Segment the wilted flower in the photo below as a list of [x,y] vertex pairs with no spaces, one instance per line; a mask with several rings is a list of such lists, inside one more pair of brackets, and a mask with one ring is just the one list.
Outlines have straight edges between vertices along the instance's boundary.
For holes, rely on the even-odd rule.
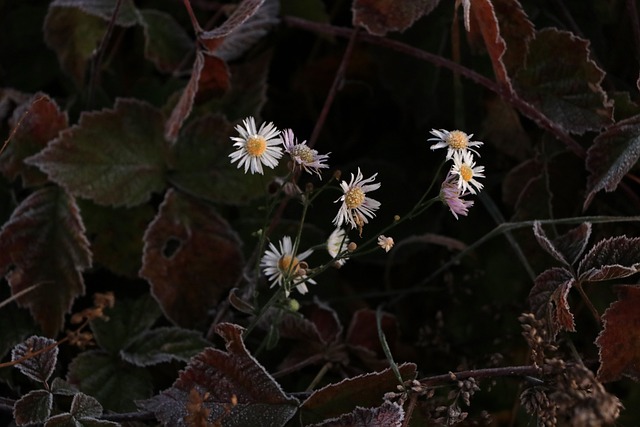
[[469,207],[470,208],[474,205],[473,201],[461,199],[471,193],[467,192],[461,192],[456,182],[455,183],[456,178],[453,174],[448,174],[447,177],[441,186],[440,197],[443,203],[447,205],[456,219],[458,219],[458,215],[467,216]]
[[374,212],[381,206],[379,202],[367,196],[367,193],[376,190],[380,187],[381,183],[371,183],[375,180],[377,173],[367,179],[363,179],[363,176],[359,167],[356,176],[351,173],[351,179],[349,183],[342,181],[340,185],[344,193],[336,202],[342,201],[342,203],[336,216],[332,222],[338,227],[346,223],[350,224],[352,228],[357,228],[361,231],[364,224],[368,223],[368,218],[374,218]]
[[377,240],[378,245],[387,252],[394,246],[394,242],[393,238],[384,236],[385,235],[380,235]]
[[[306,264],[302,261],[312,254],[312,250],[308,250],[300,254],[294,254],[292,241],[289,236],[284,236],[279,243],[279,248],[272,243],[269,244],[269,248],[265,253],[260,264],[265,274],[271,282],[271,287],[291,283],[302,294],[306,294],[308,290],[306,283],[316,284],[314,280],[307,278],[306,271]],[[285,291],[287,298],[291,292],[288,287]]]
[[277,146],[283,143],[279,136],[280,132],[271,122],[262,124],[257,131],[255,121],[253,117],[249,117],[243,120],[243,126],[239,125],[235,128],[239,133],[241,137],[230,137],[234,142],[235,151],[228,156],[231,158],[231,163],[238,162],[238,168],[244,167],[245,173],[250,169],[252,173],[256,173],[263,174],[262,164],[273,169],[278,164],[278,160],[282,157],[282,149]]
[[[343,252],[347,250],[350,242],[345,230],[341,228],[336,228],[329,237],[327,241],[327,250],[331,257],[335,258]],[[348,257],[342,258],[335,260],[336,267],[341,267],[347,261]]]
[[469,150],[479,155],[477,151],[469,147],[478,147],[484,144],[479,141],[472,141],[473,134],[468,135],[464,132],[458,130],[450,131],[442,129],[439,130],[433,129],[429,132],[436,137],[434,138],[429,138],[428,141],[437,141],[437,143],[430,146],[431,150],[442,148],[447,148],[446,159],[452,159],[455,152],[463,153]]
[[468,191],[473,194],[477,194],[476,188],[479,192],[484,186],[474,178],[483,178],[484,166],[475,166],[475,162],[472,155],[468,150],[464,152],[455,152],[453,158],[454,165],[453,165],[449,174],[458,175],[458,181],[457,185],[462,193]]
[[324,155],[318,154],[317,150],[310,148],[305,141],[298,143],[291,129],[287,129],[283,131],[283,143],[285,151],[290,155],[295,164],[300,165],[307,173],[315,173],[321,178],[320,169],[329,167],[324,162],[328,159],[329,155]]

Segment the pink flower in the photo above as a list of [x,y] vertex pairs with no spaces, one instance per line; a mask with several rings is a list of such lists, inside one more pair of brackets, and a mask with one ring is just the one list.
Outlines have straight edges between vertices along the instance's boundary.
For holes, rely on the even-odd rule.
[[470,208],[474,205],[473,201],[462,199],[466,196],[470,194],[468,191],[462,191],[458,186],[456,176],[450,173],[442,184],[440,194],[440,198],[444,204],[446,204],[456,219],[458,219],[458,215],[467,216],[469,207]]

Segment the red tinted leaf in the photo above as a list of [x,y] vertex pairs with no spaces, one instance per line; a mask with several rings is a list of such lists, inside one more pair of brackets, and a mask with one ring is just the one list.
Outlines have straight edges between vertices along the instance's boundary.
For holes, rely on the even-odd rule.
[[[535,34],[535,30],[533,25],[527,16],[518,0],[491,0],[499,27],[500,36],[503,38],[506,44],[506,50],[500,59],[509,75],[513,76],[517,70],[523,67],[528,50],[528,44]],[[475,1],[472,7],[472,12],[476,5]]]
[[38,94],[14,110],[12,121],[12,126],[17,128],[10,142],[0,156],[0,171],[11,180],[21,175],[24,186],[42,184],[46,179],[40,171],[23,163],[24,159],[42,150],[50,140],[56,137],[59,132],[68,126],[68,119],[66,113],[61,112],[54,100],[43,94]]
[[550,321],[549,327],[550,337],[553,340],[560,330],[575,331],[575,326],[572,313],[571,313],[567,298],[569,292],[575,282],[574,278],[569,271],[563,268],[552,268],[541,273],[535,280],[534,286],[530,292],[528,299],[532,312],[536,315],[536,317],[544,322]]
[[354,0],[352,8],[353,14],[353,26],[363,26],[370,33],[376,35],[383,36],[390,31],[403,31],[410,27],[415,21],[435,8],[440,0]]
[[246,21],[255,14],[265,1],[266,0],[243,0],[234,10],[227,20],[220,26],[210,31],[201,32],[199,35],[199,41],[202,42],[209,52],[214,52],[224,41],[226,37],[227,37],[235,31]]
[[26,160],[28,164],[36,165],[48,175],[51,180],[68,189],[72,194],[93,200],[99,204],[117,206],[132,206],[140,204],[148,200],[153,192],[161,192],[165,187],[165,176],[167,146],[162,134],[163,115],[149,104],[129,99],[121,99],[116,102],[114,109],[106,109],[99,112],[82,113],[78,124],[63,132],[40,153]]
[[[346,337],[346,343],[351,346],[362,348],[373,352],[380,358],[384,358],[384,353],[381,346],[377,328],[376,315],[376,311],[369,309],[361,309],[354,313]],[[387,313],[383,313],[381,321],[382,330],[386,338],[392,352],[393,352],[398,335],[398,328],[397,319],[392,315]]]
[[[392,370],[389,368],[379,372],[374,372],[347,379],[337,383],[329,385],[312,393],[303,403],[301,407],[301,420],[305,423],[319,422],[330,417],[336,417],[351,411],[357,406],[371,407],[379,404],[385,393],[397,391],[398,382]],[[398,365],[403,380],[413,380],[416,376],[416,365],[411,363]]]
[[67,379],[70,383],[76,386],[83,392],[96,398],[105,409],[120,412],[126,412],[135,410],[135,400],[145,399],[152,395],[153,387],[153,381],[148,369],[136,367],[124,362],[116,355],[109,355],[102,351],[92,350],[83,352],[70,363]]
[[46,390],[33,390],[21,397],[14,405],[13,413],[16,425],[20,426],[25,425],[44,423],[49,418],[53,404],[53,394]]
[[77,8],[57,7],[50,7],[44,22],[44,39],[47,45],[55,51],[63,70],[73,78],[77,86],[82,87],[87,69],[88,61],[91,57],[96,47],[104,36],[108,23],[103,19],[86,13]]
[[180,425],[187,415],[190,391],[195,389],[208,395],[201,405],[209,411],[209,421],[223,421],[225,426],[249,426],[254,425],[279,427],[284,425],[297,411],[298,400],[286,396],[280,387],[267,372],[248,352],[242,341],[242,328],[236,325],[225,323],[217,325],[216,330],[225,340],[227,353],[210,347],[193,358],[170,389],[141,404],[145,409],[153,411],[158,419],[166,425]]
[[540,245],[551,255],[559,261],[569,266],[576,262],[586,247],[589,238],[591,234],[591,223],[584,223],[562,235],[552,241],[548,239],[539,221],[534,221],[534,234]]
[[62,328],[64,314],[68,312],[76,296],[83,294],[85,289],[83,279],[80,272],[91,265],[91,254],[77,206],[74,199],[63,190],[55,187],[46,187],[32,194],[17,207],[9,220],[0,231],[0,272],[10,271],[7,278],[14,295],[34,285],[38,286],[17,300],[19,305],[29,307],[32,315],[47,336],[53,336]]
[[184,59],[190,52],[194,46],[194,42],[189,36],[181,25],[179,25],[171,15],[154,9],[140,10],[140,15],[144,29],[145,41],[145,57],[153,62],[160,71],[169,73],[178,69]]
[[144,237],[145,243],[142,268],[140,274],[151,283],[151,292],[163,309],[168,318],[179,325],[191,328],[205,325],[208,311],[216,305],[222,295],[236,284],[241,274],[244,263],[239,239],[223,218],[218,215],[214,208],[170,190],[166,195],[158,214],[147,230]]
[[471,10],[471,33],[475,32],[479,32],[484,40],[484,44],[491,59],[494,72],[497,81],[502,87],[510,92],[513,90],[510,79],[503,61],[507,46],[500,33],[500,29],[494,8],[490,0],[474,0]]
[[526,61],[527,66],[523,68],[516,74],[517,90],[520,94],[548,117],[568,131],[579,134],[592,130],[598,130],[612,122],[613,109],[600,84],[605,74],[593,61],[590,56],[589,42],[570,33],[553,29],[545,29],[537,32],[536,36],[529,44],[529,50]]
[[625,236],[621,236],[603,240],[599,242],[585,255],[578,268],[578,274],[581,281],[601,281],[627,277],[640,271],[640,238],[628,238]]
[[640,156],[640,116],[635,116],[625,120],[618,122],[596,137],[593,144],[587,152],[586,167],[590,174],[587,183],[587,194],[584,204],[584,210],[588,207],[597,192],[604,189],[608,192],[614,191],[627,172],[637,163]]
[[[53,0],[49,7],[57,6],[62,7],[77,8],[91,15],[100,17],[104,20],[110,20],[114,12],[117,0]],[[138,21],[138,13],[133,0],[122,0],[120,6],[116,20],[116,24],[120,26],[130,26],[135,25]]]
[[201,93],[203,98],[208,94],[222,92],[227,90],[229,85],[229,72],[226,63],[221,59],[211,55],[208,55],[201,51],[197,51],[191,77],[180,98],[173,109],[171,114],[165,125],[164,135],[166,139],[172,142],[176,141],[178,134],[183,123],[190,114],[197,96]]
[[308,427],[376,427],[380,426],[391,427],[401,427],[404,417],[404,411],[402,407],[396,403],[385,402],[380,407],[372,408],[366,408],[358,407],[351,412],[343,415],[338,418],[330,419],[320,423],[307,426]]
[[612,303],[602,316],[605,326],[596,340],[599,349],[600,367],[597,374],[598,379],[603,382],[614,381],[624,376],[630,377],[640,382],[640,309],[640,290],[639,286],[623,285],[615,287],[618,294],[618,301]]
[[36,336],[32,336],[22,343],[15,346],[12,352],[12,361],[15,361],[31,354],[49,347],[49,349],[41,353],[27,359],[15,365],[24,375],[39,383],[46,383],[54,371],[56,365],[58,352],[59,350],[57,346],[52,346],[57,342],[48,338]]

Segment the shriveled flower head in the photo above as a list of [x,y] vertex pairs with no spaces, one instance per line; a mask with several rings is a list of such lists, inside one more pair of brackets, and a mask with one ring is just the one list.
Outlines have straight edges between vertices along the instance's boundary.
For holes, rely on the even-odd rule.
[[284,236],[277,247],[271,242],[262,259],[260,264],[272,287],[276,285],[281,286],[286,286],[285,293],[288,298],[291,288],[295,287],[301,294],[306,294],[308,290],[306,283],[316,284],[314,280],[307,278],[306,271],[307,266],[304,261],[312,252],[312,250],[308,250],[300,254],[294,254],[292,241],[290,236]]
[[393,238],[384,236],[385,235],[380,235],[377,240],[378,246],[379,246],[386,251],[384,252],[389,252],[394,245],[394,241]]
[[448,131],[443,129],[437,130],[433,128],[430,132],[435,138],[429,138],[428,141],[436,141],[436,144],[430,146],[431,150],[442,148],[447,148],[446,160],[453,158],[454,153],[457,152],[463,153],[469,150],[479,155],[472,147],[478,147],[484,144],[479,141],[472,141],[473,134],[468,135],[464,132],[458,130]]
[[471,152],[467,151],[463,152],[455,152],[453,158],[454,165],[452,167],[450,173],[458,178],[457,186],[460,190],[462,194],[467,191],[473,194],[477,194],[477,192],[483,188],[482,184],[475,179],[478,178],[484,178],[484,166],[476,166],[476,165]]
[[251,174],[255,173],[264,174],[262,164],[273,169],[277,166],[279,159],[283,156],[282,149],[278,146],[283,143],[279,136],[280,132],[271,122],[262,124],[257,131],[254,117],[247,117],[243,122],[242,126],[238,125],[235,129],[239,132],[240,137],[230,137],[234,142],[235,151],[228,156],[231,158],[231,163],[238,162],[238,168],[244,167],[245,173],[251,170]]
[[284,149],[291,157],[294,162],[294,166],[298,165],[308,173],[314,173],[321,177],[319,169],[330,167],[325,162],[329,156],[318,154],[317,150],[308,147],[305,140],[300,144],[296,139],[291,129],[287,129],[283,131],[283,141]]
[[[329,254],[332,258],[335,258],[342,253],[348,250],[348,246],[350,242],[345,230],[342,228],[336,228],[329,237],[327,241],[327,250]],[[335,265],[340,268],[347,261],[348,257],[335,260]]]
[[441,186],[440,198],[444,204],[446,204],[456,219],[458,219],[458,215],[467,216],[469,207],[470,209],[475,203],[469,200],[465,200],[462,198],[470,194],[469,192],[461,192],[456,182],[456,176],[449,173],[447,177]]
[[358,228],[361,233],[364,224],[368,223],[368,218],[374,218],[374,213],[380,206],[380,202],[368,197],[367,193],[377,190],[381,184],[379,183],[373,183],[377,175],[377,173],[367,179],[364,179],[359,167],[356,176],[351,173],[351,179],[349,183],[342,181],[340,185],[344,193],[336,202],[342,202],[337,215],[332,222],[338,227],[344,224],[350,224],[352,228]]

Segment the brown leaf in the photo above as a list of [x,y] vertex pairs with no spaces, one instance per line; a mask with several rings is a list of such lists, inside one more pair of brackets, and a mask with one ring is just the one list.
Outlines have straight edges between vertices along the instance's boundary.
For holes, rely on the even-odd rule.
[[562,330],[575,331],[575,326],[572,313],[571,313],[567,298],[569,292],[575,282],[575,280],[569,271],[563,268],[552,268],[541,273],[535,280],[534,286],[530,292],[528,299],[531,309],[537,318],[545,322],[551,322],[548,326],[551,339],[554,339],[558,332]]
[[140,275],[150,281],[152,293],[163,309],[168,318],[178,325],[191,328],[204,326],[208,311],[215,306],[223,294],[236,284],[241,274],[244,262],[239,239],[223,218],[211,207],[169,189],[157,215],[145,233],[143,263]]
[[605,326],[596,340],[599,349],[600,367],[597,374],[598,379],[603,382],[614,381],[624,376],[632,377],[635,381],[640,381],[640,310],[640,287],[631,285],[620,285],[615,288],[618,294],[618,301],[612,303],[602,316]]
[[433,10],[440,0],[354,0],[352,7],[353,15],[353,26],[363,26],[369,33],[380,36],[384,36],[388,31],[403,31],[410,27],[416,20]]

